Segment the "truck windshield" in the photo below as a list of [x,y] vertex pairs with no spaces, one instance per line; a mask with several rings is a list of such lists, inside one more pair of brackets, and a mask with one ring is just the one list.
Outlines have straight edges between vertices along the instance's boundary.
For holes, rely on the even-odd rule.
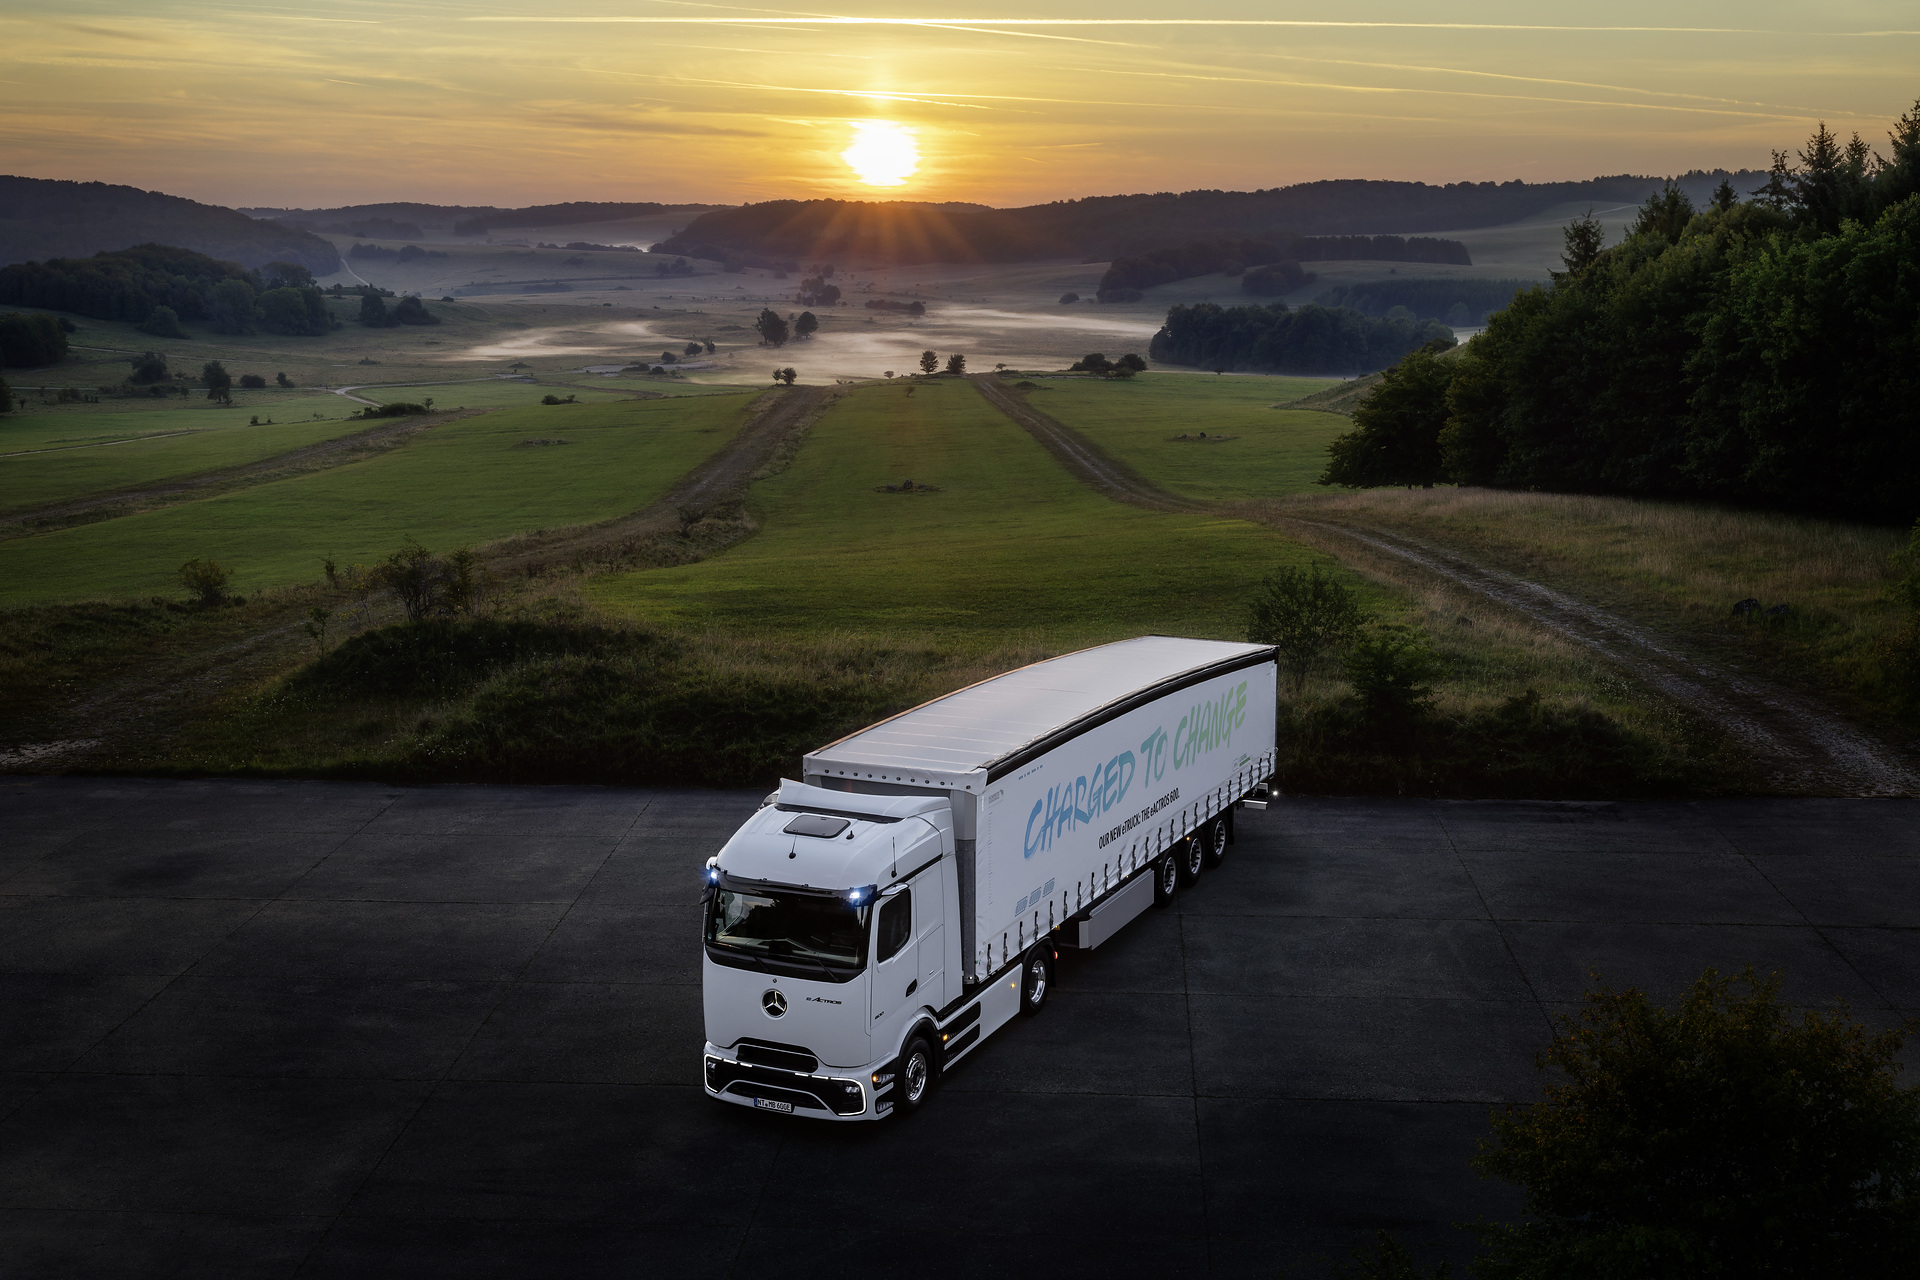
[[868,906],[855,907],[837,895],[809,894],[786,891],[720,887],[714,892],[707,919],[706,937],[709,953],[717,962],[844,983],[865,968],[869,913]]

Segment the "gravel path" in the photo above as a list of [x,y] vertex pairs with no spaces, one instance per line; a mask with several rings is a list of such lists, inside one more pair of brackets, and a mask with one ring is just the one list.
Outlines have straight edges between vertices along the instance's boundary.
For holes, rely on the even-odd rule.
[[[1888,747],[1800,694],[1730,671],[1669,636],[1556,589],[1471,560],[1455,551],[1377,527],[1359,528],[1262,512],[1238,511],[1262,522],[1356,544],[1406,563],[1514,610],[1539,626],[1595,652],[1676,703],[1717,723],[1749,753],[1762,775],[1782,791],[1845,796],[1920,796],[1920,775]],[[972,379],[984,398],[1036,437],[1073,475],[1116,500],[1156,511],[1191,511],[1219,509],[1166,492],[1104,454],[1085,437],[1033,407],[989,375]]]

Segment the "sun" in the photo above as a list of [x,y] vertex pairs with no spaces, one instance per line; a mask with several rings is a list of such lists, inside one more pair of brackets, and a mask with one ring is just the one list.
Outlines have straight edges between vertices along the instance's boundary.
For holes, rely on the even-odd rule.
[[840,156],[866,185],[880,187],[900,186],[918,169],[919,151],[912,131],[890,121],[855,121],[853,141]]

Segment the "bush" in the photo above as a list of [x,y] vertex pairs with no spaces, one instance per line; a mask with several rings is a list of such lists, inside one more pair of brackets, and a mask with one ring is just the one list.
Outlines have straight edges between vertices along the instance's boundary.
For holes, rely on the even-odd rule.
[[292,389],[296,384],[283,372],[279,372],[275,374],[275,379],[278,386],[284,389]]
[[541,404],[550,406],[576,403],[576,395],[570,394],[563,398],[550,393],[542,397]]
[[1384,729],[1405,726],[1429,713],[1436,694],[1433,684],[1442,672],[1424,635],[1396,626],[1381,626],[1357,641],[1343,660],[1343,670],[1366,721]]
[[215,561],[194,559],[183,564],[178,572],[182,584],[194,597],[195,603],[203,607],[216,607],[224,601],[230,572]]
[[130,361],[131,369],[129,381],[135,384],[144,385],[160,383],[169,379],[170,374],[166,359],[163,355],[148,351]]
[[154,307],[145,321],[138,326],[140,332],[153,336],[184,339],[190,337],[181,326],[178,314],[171,306],[159,305]]
[[263,389],[268,385],[264,376],[256,374],[243,374],[239,379],[239,386],[245,389]]
[[1059,305],[1071,305],[1080,302],[1080,295],[1076,292],[1070,291],[1062,294],[1058,300]]
[[367,418],[384,418],[426,414],[431,411],[426,405],[410,402],[392,402],[378,406],[368,406],[362,409],[360,416]]
[[1481,1228],[1488,1251],[1475,1270],[1489,1279],[1620,1277],[1892,1276],[1910,1274],[1920,1239],[1920,1091],[1899,1084],[1901,1045],[1920,1023],[1870,1035],[1846,1013],[1794,1015],[1779,999],[1780,977],[1758,980],[1750,969],[1736,985],[1709,969],[1671,1009],[1661,1008],[1636,989],[1590,991],[1579,1020],[1563,1016],[1538,1065],[1558,1073],[1540,1101],[1499,1112],[1474,1164],[1483,1174],[1516,1183],[1525,1191],[1527,1224]]
[[1292,675],[1295,696],[1302,692],[1311,667],[1325,652],[1351,643],[1365,617],[1351,590],[1316,564],[1306,573],[1295,567],[1282,567],[1264,579],[1249,605],[1248,642],[1276,645],[1282,666]]
[[425,619],[417,624],[389,626],[354,636],[288,679],[287,690],[325,702],[403,698],[435,701],[462,696],[496,672],[529,661],[573,654],[621,653],[644,650],[654,642],[648,634],[589,627],[566,627],[531,621]]

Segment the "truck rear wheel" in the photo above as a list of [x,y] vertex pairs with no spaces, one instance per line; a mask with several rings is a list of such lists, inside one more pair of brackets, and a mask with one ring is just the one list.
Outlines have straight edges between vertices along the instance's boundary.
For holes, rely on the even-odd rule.
[[1030,950],[1022,968],[1021,1014],[1031,1016],[1038,1014],[1044,1006],[1051,986],[1052,970],[1052,958],[1051,945],[1044,942]]
[[1152,872],[1154,879],[1154,905],[1159,908],[1165,908],[1173,902],[1180,880],[1177,850],[1169,850],[1153,865]]
[[932,1047],[923,1036],[916,1035],[909,1042],[901,1055],[895,1075],[895,1114],[902,1115],[917,1111],[929,1100],[934,1086],[935,1072]]
[[1228,838],[1227,819],[1224,815],[1219,815],[1207,824],[1203,830],[1204,840],[1204,861],[1208,868],[1218,867],[1223,861],[1226,855]]
[[1179,859],[1179,878],[1184,885],[1190,886],[1196,883],[1203,869],[1209,864],[1206,851],[1206,830],[1203,828],[1185,839],[1176,849]]

